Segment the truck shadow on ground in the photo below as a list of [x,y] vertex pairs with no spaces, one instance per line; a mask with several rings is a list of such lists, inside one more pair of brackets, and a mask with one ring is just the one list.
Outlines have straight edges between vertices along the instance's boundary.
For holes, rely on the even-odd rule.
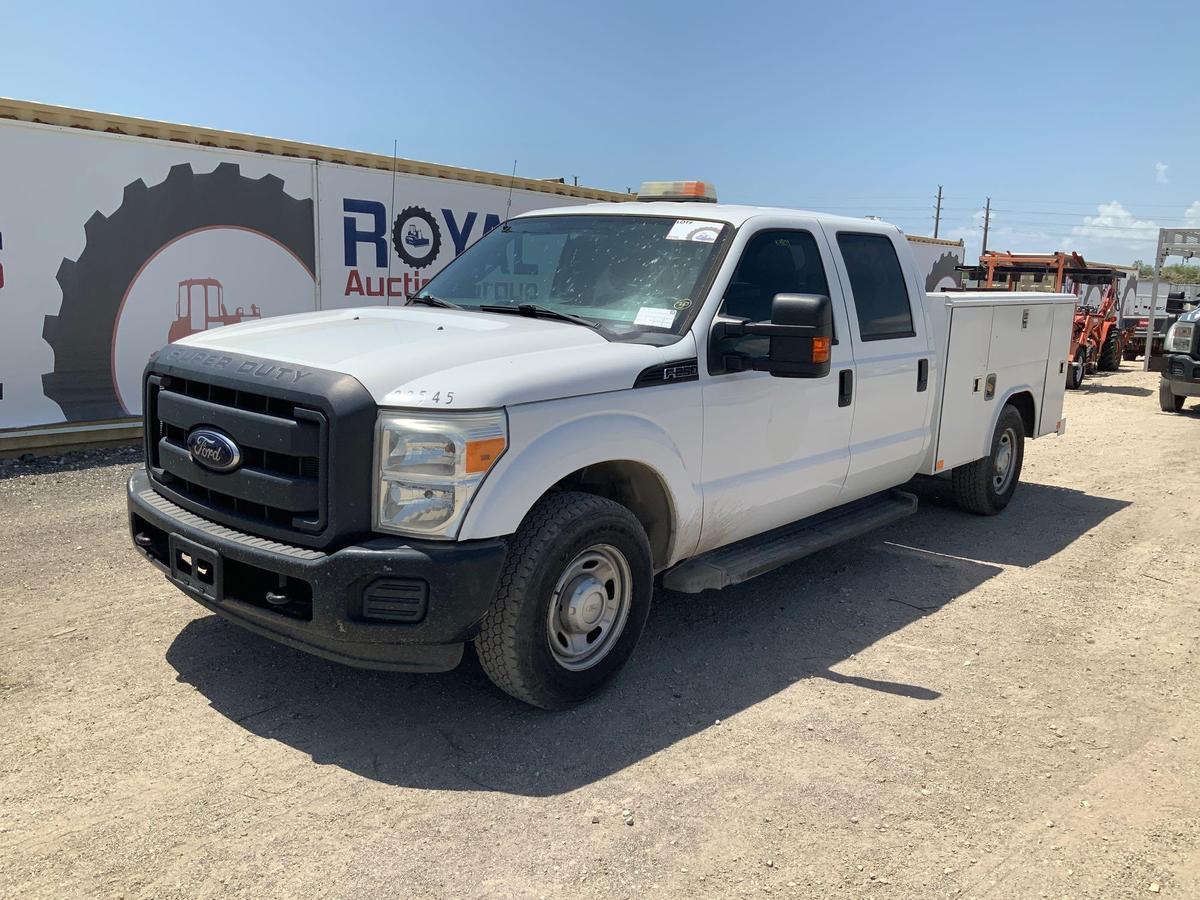
[[1153,389],[1132,385],[1113,385],[1101,383],[1094,383],[1086,379],[1078,392],[1086,394],[1112,394],[1141,397],[1147,397],[1156,393]]
[[576,789],[620,770],[745,709],[803,679],[821,678],[895,696],[897,703],[931,702],[960,684],[910,685],[858,675],[842,675],[833,668],[875,642],[938,610],[1000,572],[1003,565],[1027,566],[1052,556],[1128,503],[1038,484],[1024,484],[1003,517],[971,517],[940,503],[938,485],[921,487],[930,500],[915,517],[727,591],[694,596],[660,593],[638,652],[616,684],[595,701],[566,713],[548,713],[523,706],[492,687],[470,652],[455,672],[429,676],[363,671],[332,664],[255,636],[212,615],[192,621],[176,638],[166,654],[180,681],[194,685],[218,712],[252,733],[285,743],[314,759],[384,783],[430,789],[486,790],[546,797]]

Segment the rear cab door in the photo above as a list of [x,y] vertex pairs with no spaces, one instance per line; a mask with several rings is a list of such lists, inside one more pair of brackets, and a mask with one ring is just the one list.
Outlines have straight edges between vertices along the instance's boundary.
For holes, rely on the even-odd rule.
[[850,462],[841,502],[848,502],[906,482],[916,473],[932,441],[930,418],[936,362],[924,308],[924,288],[917,277],[906,238],[896,227],[866,221],[827,223],[823,226],[849,312],[849,329],[855,365],[854,412],[850,443]]

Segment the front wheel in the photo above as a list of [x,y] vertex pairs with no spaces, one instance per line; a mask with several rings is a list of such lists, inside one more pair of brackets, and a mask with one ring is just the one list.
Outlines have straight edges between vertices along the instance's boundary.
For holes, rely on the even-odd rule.
[[995,515],[1007,506],[1016,488],[1022,467],[1025,432],[1022,416],[1014,406],[1006,405],[1002,411],[994,431],[990,454],[986,457],[956,468],[952,472],[952,482],[956,502],[962,510],[984,515]]
[[1185,401],[1185,397],[1181,395],[1176,395],[1172,393],[1169,381],[1161,380],[1159,389],[1160,409],[1165,412],[1181,412]]
[[484,670],[496,685],[518,699],[544,709],[562,709],[575,705],[602,689],[631,656],[649,613],[653,588],[652,564],[648,539],[640,523],[628,509],[613,501],[585,493],[565,492],[546,496],[529,512],[513,539],[495,597],[474,643]]

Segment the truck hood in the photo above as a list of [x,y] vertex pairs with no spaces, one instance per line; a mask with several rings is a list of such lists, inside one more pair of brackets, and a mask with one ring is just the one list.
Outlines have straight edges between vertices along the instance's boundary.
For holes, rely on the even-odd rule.
[[362,308],[291,315],[218,328],[182,339],[176,345],[239,354],[303,368],[323,369],[350,375],[364,385],[380,406],[481,409],[632,388],[637,375],[653,365],[696,356],[691,336],[666,348],[609,341],[592,330],[570,323],[501,314],[408,306]]

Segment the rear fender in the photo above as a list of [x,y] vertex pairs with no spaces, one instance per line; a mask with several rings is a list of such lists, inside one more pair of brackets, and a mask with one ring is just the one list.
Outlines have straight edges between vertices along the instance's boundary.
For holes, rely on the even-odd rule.
[[1028,384],[1019,384],[1011,387],[999,398],[991,415],[989,427],[986,431],[980,451],[979,458],[990,456],[992,449],[992,441],[999,418],[1004,408],[1014,396],[1023,393],[1029,394],[1033,399],[1033,414],[1034,430],[1024,435],[1028,439],[1033,439],[1037,437],[1036,431],[1039,412],[1037,394],[1032,386]]

